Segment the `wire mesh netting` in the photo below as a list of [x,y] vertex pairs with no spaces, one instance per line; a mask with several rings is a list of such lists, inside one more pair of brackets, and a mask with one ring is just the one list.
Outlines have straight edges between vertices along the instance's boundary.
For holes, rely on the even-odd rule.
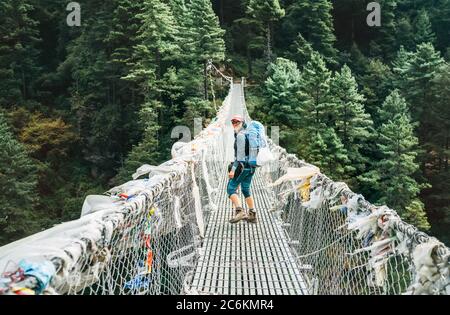
[[[190,143],[179,143],[173,147],[173,159],[157,167],[145,165],[138,169],[133,180],[110,190],[107,195],[87,198],[80,219],[63,224],[0,248],[0,294],[177,294],[190,293],[197,264],[203,261],[205,237],[208,224],[217,224],[217,220],[209,220],[212,214],[227,201],[217,190],[224,187],[227,161],[232,160],[233,137],[228,120],[232,114],[240,114],[248,118],[242,85],[231,84],[230,92],[213,122]],[[303,168],[316,169],[269,141],[270,149],[277,158],[257,171],[261,198],[258,202],[273,208],[261,222],[270,222],[270,229],[278,244],[290,244],[279,248],[268,248],[273,257],[256,256],[249,261],[239,261],[248,268],[259,268],[253,273],[275,285],[284,277],[303,283],[293,283],[308,294],[449,294],[449,250],[441,243],[402,221],[394,211],[384,206],[376,207],[365,201],[363,197],[350,191],[344,183],[336,183],[317,171],[302,179],[289,175]],[[302,272],[294,277],[286,273],[287,267]],[[230,246],[229,239],[225,238],[222,243],[217,242],[216,246]],[[269,268],[278,276],[269,280]],[[256,231],[256,235],[262,235],[261,225]],[[243,233],[252,233],[250,229],[242,229]],[[252,284],[256,289],[261,283],[255,284],[255,277]]]
[[[363,196],[355,194],[343,183],[334,182],[319,172],[317,174],[306,176],[302,179],[290,180],[273,187],[275,198],[274,209],[281,220],[297,261],[302,267],[310,294],[449,294],[449,250],[441,243],[402,221],[396,213],[385,206],[377,207],[364,200]],[[269,182],[274,182],[295,169],[315,167],[289,154],[282,148],[271,143],[271,150],[277,155],[278,159],[263,169]],[[305,184],[308,188],[307,195],[303,196]]]

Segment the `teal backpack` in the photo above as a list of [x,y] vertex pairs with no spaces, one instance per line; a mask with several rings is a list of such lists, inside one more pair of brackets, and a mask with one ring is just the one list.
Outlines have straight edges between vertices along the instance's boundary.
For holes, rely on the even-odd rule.
[[249,165],[253,167],[257,167],[257,157],[260,149],[266,147],[267,143],[265,131],[265,127],[261,123],[257,121],[253,121],[247,126],[246,135],[246,139],[248,139],[248,161]]

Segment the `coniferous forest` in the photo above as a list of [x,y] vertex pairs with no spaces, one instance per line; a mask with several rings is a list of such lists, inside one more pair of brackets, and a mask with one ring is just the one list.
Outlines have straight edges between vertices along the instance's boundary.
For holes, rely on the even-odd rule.
[[194,129],[194,118],[202,117],[203,126],[209,123],[227,92],[227,86],[210,78],[206,71],[207,60],[212,60],[225,74],[247,78],[247,102],[251,116],[267,125],[280,127],[280,145],[301,158],[316,165],[332,179],[346,182],[354,191],[363,194],[367,200],[393,208],[408,222],[450,244],[450,16],[450,0],[379,0],[381,26],[368,26],[368,0],[80,0],[81,26],[70,26],[67,22],[69,0],[1,0],[0,5],[0,186],[0,246],[62,222],[78,218],[85,197],[89,194],[99,194],[128,180],[137,167],[145,163],[156,165],[170,158],[171,146],[178,140],[171,135],[174,126],[184,125]]

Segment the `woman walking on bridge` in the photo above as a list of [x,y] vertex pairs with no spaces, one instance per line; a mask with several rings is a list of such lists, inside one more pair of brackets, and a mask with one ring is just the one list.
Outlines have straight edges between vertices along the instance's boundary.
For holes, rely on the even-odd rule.
[[[249,164],[249,142],[246,133],[246,124],[243,117],[240,115],[233,115],[231,122],[233,126],[235,139],[234,144],[234,161],[229,172],[229,180],[227,188],[227,193],[235,208],[235,212],[233,217],[230,221],[230,223],[236,223],[244,219],[251,223],[256,223],[256,213],[254,207],[254,201],[250,189],[253,176],[255,172],[255,168]],[[247,215],[242,207],[239,197],[237,194],[237,189],[240,184],[244,196],[249,210]]]

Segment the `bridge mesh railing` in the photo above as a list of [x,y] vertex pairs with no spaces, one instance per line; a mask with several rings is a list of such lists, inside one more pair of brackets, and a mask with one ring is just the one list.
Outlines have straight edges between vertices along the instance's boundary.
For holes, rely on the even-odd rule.
[[0,294],[134,294],[178,294],[186,292],[191,273],[199,257],[206,224],[210,212],[216,208],[216,191],[225,166],[223,130],[230,106],[230,93],[211,124],[189,143],[177,143],[172,150],[173,159],[156,167],[145,165],[138,169],[134,180],[112,189],[104,196],[87,196],[80,219],[63,224],[0,248]]
[[[273,190],[276,196],[274,206],[275,213],[283,223],[284,230],[296,255],[296,262],[300,264],[308,284],[308,290],[312,294],[450,294],[449,269],[449,249],[437,240],[419,231],[414,226],[404,223],[395,212],[385,206],[377,207],[364,200],[363,196],[353,193],[344,183],[334,182],[310,165],[271,142],[271,149],[278,159],[262,169],[268,181],[274,183]],[[307,170],[305,177],[278,182],[283,176],[293,172],[292,168]]]
[[[219,111],[215,120],[191,143],[174,145],[173,159],[157,167],[144,166],[137,171],[137,177],[149,174],[146,179],[136,179],[109,191],[109,196],[98,196],[79,220],[63,224],[0,248],[0,294],[173,294],[188,293],[193,269],[201,253],[202,240],[209,214],[217,207],[217,188],[222,180],[227,153],[232,146],[224,125],[230,114],[231,92]],[[272,186],[267,188],[274,194],[273,214],[281,220],[287,238],[305,279],[310,294],[449,294],[449,250],[441,243],[402,221],[393,210],[383,207],[375,207],[349,190],[345,184],[333,182],[323,174],[315,174],[307,180],[291,179],[274,185],[284,176],[292,172],[292,168],[314,168],[270,142],[271,150],[278,158],[260,170]]]
[[[78,270],[55,287],[56,291],[71,294],[176,294],[182,292],[183,279],[189,270],[189,263],[195,263],[195,254],[190,262],[170,267],[168,261],[168,256],[175,251],[182,248],[186,249],[186,254],[195,253],[197,248],[201,245],[200,232],[196,223],[195,210],[195,202],[188,188],[192,186],[192,179],[188,176],[182,180],[184,187],[176,184],[180,177],[175,176],[173,182],[167,184],[154,198],[147,198],[142,207],[135,212],[127,215],[121,223],[115,227],[111,238],[100,251],[86,252],[77,263]],[[103,266],[96,267],[95,263],[99,258],[107,263]],[[174,198],[179,198],[176,204]],[[177,213],[178,219],[173,215]]]

